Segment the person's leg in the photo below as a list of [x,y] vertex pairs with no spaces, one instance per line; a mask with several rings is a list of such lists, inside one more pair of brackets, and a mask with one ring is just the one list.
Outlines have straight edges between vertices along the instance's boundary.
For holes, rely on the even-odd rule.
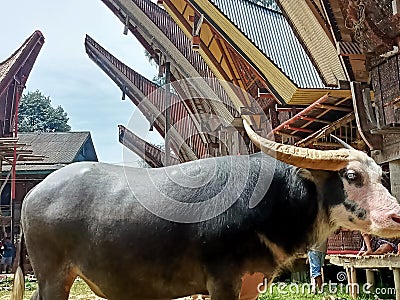
[[3,273],[3,271],[5,268],[5,257],[2,257],[0,263],[1,264],[0,269],[0,273]]
[[320,275],[316,277],[316,283],[319,291],[321,291],[324,280],[323,268],[325,261],[325,253],[321,252],[318,252],[319,260],[319,267]]
[[320,291],[323,283],[322,275],[317,275],[319,276],[315,277],[315,282],[316,286],[318,289],[318,291]]
[[322,269],[321,260],[321,255],[323,255],[323,253],[316,251],[309,251],[308,254],[309,261],[310,267],[310,276],[312,279],[312,292],[314,293],[320,290],[322,286],[322,276],[321,267]]
[[12,261],[12,257],[6,257],[5,262],[5,269],[6,273],[9,273],[11,271]]
[[373,252],[374,255],[380,255],[392,252],[394,248],[393,247],[392,245],[388,244],[382,244],[378,249]]

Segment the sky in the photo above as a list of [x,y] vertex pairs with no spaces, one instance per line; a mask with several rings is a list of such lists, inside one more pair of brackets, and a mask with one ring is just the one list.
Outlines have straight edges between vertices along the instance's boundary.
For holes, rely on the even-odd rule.
[[[121,101],[121,92],[117,85],[87,56],[84,46],[85,35],[88,34],[106,49],[123,62],[146,77],[151,79],[157,72],[156,67],[151,65],[144,54],[144,49],[132,34],[123,35],[123,25],[115,15],[99,0],[41,0],[37,1],[29,0],[12,1],[0,0],[0,62],[9,57],[36,30],[40,30],[45,38],[45,42],[27,81],[25,92],[39,90],[46,96],[50,96],[54,107],[61,105],[68,114],[72,131],[90,131],[99,160],[104,162],[115,163],[122,163],[128,159],[123,153],[123,147],[118,140],[118,124],[124,125],[140,136],[156,144],[160,144],[163,140],[155,133],[147,134],[149,125],[140,112],[135,111],[135,107],[127,96],[126,101]],[[139,159],[133,156],[129,156],[129,161]],[[134,122],[128,122],[132,116],[136,118]]]

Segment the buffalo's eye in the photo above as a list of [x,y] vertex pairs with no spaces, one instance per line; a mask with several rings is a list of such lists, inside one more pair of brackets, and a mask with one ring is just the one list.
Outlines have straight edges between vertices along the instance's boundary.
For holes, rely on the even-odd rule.
[[350,184],[354,184],[357,187],[361,187],[363,184],[363,177],[361,173],[351,169],[343,169],[339,171],[339,175],[344,179]]
[[353,182],[357,180],[358,176],[356,172],[351,170],[350,169],[347,173],[346,171],[346,178],[349,182]]

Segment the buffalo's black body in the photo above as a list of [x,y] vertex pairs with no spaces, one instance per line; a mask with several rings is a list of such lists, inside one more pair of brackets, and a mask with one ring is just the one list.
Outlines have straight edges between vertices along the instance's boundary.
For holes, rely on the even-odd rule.
[[[249,156],[224,157],[193,162],[161,169],[139,169],[122,167],[99,163],[77,163],[64,168],[49,176],[28,195],[23,204],[22,223],[29,255],[39,282],[40,291],[36,299],[67,299],[68,295],[64,288],[78,275],[85,279],[95,292],[110,299],[167,299],[210,291],[213,300],[237,299],[241,276],[247,272],[262,272],[270,275],[293,254],[315,241],[317,221],[325,220],[329,224],[329,211],[331,207],[344,202],[343,184],[338,172],[314,171],[312,181],[310,171],[287,165],[261,153]],[[224,212],[210,219],[191,223],[187,220],[183,223],[162,218],[145,209],[140,202],[167,204],[161,199],[168,196],[187,203],[200,203],[214,197],[216,201],[232,203]],[[272,176],[272,180],[266,194],[263,189],[253,194],[256,183]],[[175,181],[182,174],[189,178],[190,184],[199,186],[190,188]],[[238,199],[228,199],[222,191],[226,189],[237,189]],[[248,207],[251,196],[261,201],[253,208]],[[243,176],[247,177],[244,186],[226,186],[234,182],[242,182]],[[170,216],[188,214],[185,210],[175,210]],[[169,206],[165,206],[160,209],[168,212]],[[207,206],[211,212],[215,208]],[[198,211],[199,216],[205,211]]]

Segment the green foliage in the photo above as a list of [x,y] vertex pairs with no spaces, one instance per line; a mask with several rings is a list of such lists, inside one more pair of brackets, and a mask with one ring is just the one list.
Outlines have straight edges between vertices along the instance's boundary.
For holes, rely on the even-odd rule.
[[151,55],[150,52],[149,52],[145,49],[144,53],[146,58],[147,58],[151,65],[158,68],[158,66],[154,59]]
[[72,129],[68,124],[68,118],[67,114],[61,106],[54,108],[51,104],[51,100],[49,96],[44,96],[39,90],[27,93],[22,96],[19,106],[18,117],[18,132],[64,132],[69,131]]
[[[95,295],[86,284],[83,280],[78,277],[75,281],[71,289],[69,300],[77,300],[79,299],[92,300],[101,299]],[[0,299],[10,299],[12,287],[12,277],[6,278],[0,278]],[[26,276],[25,281],[25,291],[24,300],[30,299],[38,287],[37,282],[31,281]]]
[[247,0],[254,3],[261,5],[274,10],[279,11],[279,8],[275,1],[276,0]]
[[159,77],[158,75],[154,75],[152,79],[152,82],[156,83],[159,86],[164,86],[165,84],[165,77]]

